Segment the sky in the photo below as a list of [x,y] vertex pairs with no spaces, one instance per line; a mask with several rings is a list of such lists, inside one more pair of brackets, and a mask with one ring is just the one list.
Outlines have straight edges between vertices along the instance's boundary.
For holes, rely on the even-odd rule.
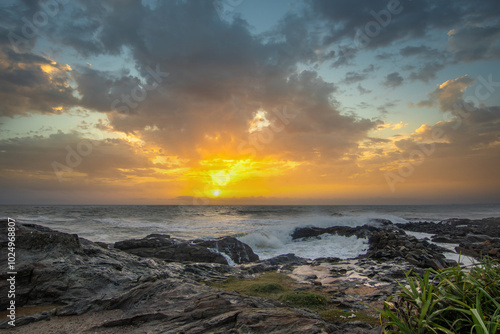
[[122,0],[82,1],[57,0],[19,1],[3,0],[0,9],[0,204],[416,204],[499,203],[500,195],[500,2],[495,0],[354,0],[196,0],[142,1]]

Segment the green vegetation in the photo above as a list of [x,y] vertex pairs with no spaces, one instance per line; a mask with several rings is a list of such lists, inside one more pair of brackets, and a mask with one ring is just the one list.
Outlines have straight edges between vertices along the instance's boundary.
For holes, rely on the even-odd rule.
[[[322,317],[327,321],[347,322],[360,320],[375,326],[379,325],[377,319],[359,311],[355,312],[348,310],[338,308],[330,302],[327,293],[311,289],[299,291],[294,291],[295,287],[291,278],[284,274],[273,272],[268,272],[254,279],[240,279],[231,277],[221,282],[204,282],[213,287],[224,289],[230,291],[236,291],[242,294],[279,300],[284,303],[292,307],[301,308],[307,308],[317,312]],[[347,318],[353,314],[355,317]]]
[[261,297],[273,297],[277,299],[284,292],[291,289],[292,281],[287,275],[274,272],[268,272],[255,279],[247,280],[249,279],[239,279],[234,277],[230,277],[222,282],[205,282],[210,286],[223,289],[230,291],[236,291],[242,294]]
[[[378,310],[385,321],[385,333],[475,333],[479,334],[496,333],[500,330],[500,265],[485,258],[481,264],[476,264],[468,268],[459,266],[444,269],[439,271],[427,270],[423,277],[406,272],[408,287],[400,283],[401,291],[385,302],[384,310]],[[431,282],[430,273],[436,275]]]
[[291,306],[296,307],[310,308],[313,309],[322,308],[328,304],[328,300],[322,295],[316,293],[301,291],[299,292],[289,292],[285,293],[280,296],[279,300]]
[[[380,325],[379,320],[363,312],[357,311],[350,311],[336,308],[334,309],[330,309],[317,312],[324,320],[332,322],[340,322],[344,323],[352,321],[361,321],[371,325],[375,327]],[[356,317],[352,317],[353,314]]]

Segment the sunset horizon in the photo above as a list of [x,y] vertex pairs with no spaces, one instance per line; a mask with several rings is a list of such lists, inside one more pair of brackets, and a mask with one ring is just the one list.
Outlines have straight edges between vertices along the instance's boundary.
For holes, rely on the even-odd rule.
[[190,1],[70,2],[57,0],[34,2],[5,1],[2,5],[0,29],[0,182],[2,189],[0,204],[216,205],[383,205],[499,203],[500,199],[500,52],[499,5],[493,1],[419,2],[404,0],[344,2],[334,1]]

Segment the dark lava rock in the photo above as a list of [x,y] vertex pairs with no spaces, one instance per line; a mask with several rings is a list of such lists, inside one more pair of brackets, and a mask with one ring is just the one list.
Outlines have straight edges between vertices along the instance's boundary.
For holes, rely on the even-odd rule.
[[238,264],[259,261],[259,256],[253,252],[252,248],[246,244],[233,237],[223,237],[223,238],[208,240],[196,240],[192,241],[193,244],[209,248],[215,249],[219,252],[227,254],[234,262]]
[[308,262],[308,260],[304,258],[298,257],[294,254],[292,253],[288,253],[290,254],[285,254],[261,261],[262,264],[270,265],[274,266],[275,265],[300,265],[304,264]]
[[[117,250],[107,250],[94,243],[73,234],[62,233],[38,225],[16,223],[16,262],[15,266],[16,276],[16,306],[21,307],[25,305],[63,305],[90,298],[101,298],[112,293],[119,288],[121,289],[151,277],[166,277],[171,275],[172,269],[161,267],[154,261],[140,259]],[[0,292],[1,296],[7,296],[7,274],[3,270],[0,276]],[[7,249],[6,233],[2,233],[0,239],[0,248]],[[1,268],[7,268],[7,257],[1,257],[0,264]],[[0,307],[4,309],[9,301],[5,298],[1,298]],[[2,222],[2,231],[6,224]]]
[[369,243],[370,247],[366,255],[369,258],[380,260],[403,258],[417,267],[426,268],[442,269],[451,265],[456,265],[456,262],[447,260],[442,253],[448,250],[425,241],[421,241],[414,237],[407,235],[403,230],[382,230],[373,233],[369,238]]
[[488,240],[481,242],[469,242],[468,240],[460,243],[458,247],[455,248],[456,252],[462,254],[466,256],[471,256],[476,258],[480,258],[484,256],[488,256],[494,259],[500,259],[500,239],[495,239],[493,240]]
[[156,258],[173,262],[184,262],[188,261],[195,262],[202,262],[228,264],[226,258],[217,251],[211,250],[204,246],[192,244],[188,241],[174,239],[167,235],[156,234],[152,234],[140,239],[133,239],[117,242],[114,245],[115,248],[141,257]]
[[355,236],[359,238],[366,238],[371,235],[374,231],[378,231],[380,229],[374,226],[368,225],[365,225],[356,227],[340,226],[336,226],[325,228],[316,227],[312,227],[296,228],[291,236],[293,240],[301,238],[306,238],[315,237],[326,233],[330,234],[334,234],[347,237]]
[[404,224],[396,224],[400,228],[411,231],[435,234],[432,238],[432,242],[437,242],[459,244],[456,251],[464,255],[479,258],[484,255],[488,255],[494,258],[498,258],[500,251],[500,218],[487,218],[479,220],[459,219],[450,219],[439,223],[429,222],[419,222]]
[[[217,275],[217,268],[230,272],[233,267],[209,264],[191,264],[169,263],[152,259],[142,259],[117,249],[106,249],[88,240],[35,225],[25,225],[16,223],[16,308],[26,305],[63,305],[49,312],[17,318],[14,333],[67,333],[71,332],[114,333],[268,333],[330,333],[339,332],[339,328],[322,320],[318,315],[310,311],[290,308],[277,301],[245,296],[231,292],[225,292],[196,282],[189,278],[196,275],[200,281],[209,273]],[[159,244],[162,248],[169,244],[169,237],[155,235],[146,245]],[[7,296],[6,275],[1,274],[0,295]],[[134,249],[144,241],[123,243],[124,248]],[[6,233],[2,233],[0,244],[2,248],[6,247]],[[0,323],[0,328],[10,328],[6,319]],[[0,306],[5,309],[8,300],[2,297]],[[6,226],[5,222],[0,222],[3,232]],[[4,257],[0,265],[6,266]]]
[[222,253],[226,254],[236,264],[258,261],[259,257],[253,251],[251,247],[233,237],[227,237],[210,240],[202,240],[200,239],[189,241],[171,238],[169,235],[156,234],[152,234],[140,239],[133,239],[116,242],[114,247],[128,253],[143,257],[151,257],[173,262],[199,262],[229,264],[227,260]]

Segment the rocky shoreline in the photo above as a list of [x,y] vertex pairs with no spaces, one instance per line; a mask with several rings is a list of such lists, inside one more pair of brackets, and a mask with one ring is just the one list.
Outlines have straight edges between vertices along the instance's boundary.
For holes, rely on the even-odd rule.
[[[212,240],[178,240],[167,235],[153,234],[141,239],[134,239],[118,242],[113,246],[89,241],[76,235],[59,232],[34,224],[16,223],[16,308],[18,312],[14,328],[8,324],[8,318],[0,323],[0,328],[10,333],[279,333],[377,333],[381,330],[376,324],[364,322],[352,316],[347,322],[346,317],[358,311],[375,318],[377,313],[368,306],[380,307],[387,297],[398,290],[395,280],[404,281],[404,272],[411,269],[421,274],[427,268],[439,269],[457,264],[444,256],[446,249],[433,242],[450,242],[458,244],[457,251],[475,257],[487,254],[494,258],[500,258],[500,218],[491,218],[477,221],[453,219],[439,223],[420,222],[397,225],[383,219],[361,227],[297,228],[292,235],[293,239],[314,238],[325,233],[368,238],[369,246],[367,253],[354,259],[344,260],[327,257],[313,260],[303,259],[289,254],[261,261],[250,247],[234,238],[229,237]],[[317,291],[328,298],[328,303],[337,309],[346,311],[346,315],[327,322],[312,310],[291,307],[277,300],[244,295],[211,287],[205,282],[219,282],[231,277],[253,279],[266,272],[278,272],[292,278],[295,290]],[[431,240],[420,240],[407,234],[404,230],[434,234]],[[0,294],[5,297],[8,292],[7,273],[1,272]],[[0,240],[3,249],[7,249],[7,221],[1,221],[2,233]],[[24,315],[20,314],[31,308],[44,311]],[[5,311],[9,301],[2,297],[0,305]],[[7,259],[4,255],[0,261],[2,268],[7,268]]]

